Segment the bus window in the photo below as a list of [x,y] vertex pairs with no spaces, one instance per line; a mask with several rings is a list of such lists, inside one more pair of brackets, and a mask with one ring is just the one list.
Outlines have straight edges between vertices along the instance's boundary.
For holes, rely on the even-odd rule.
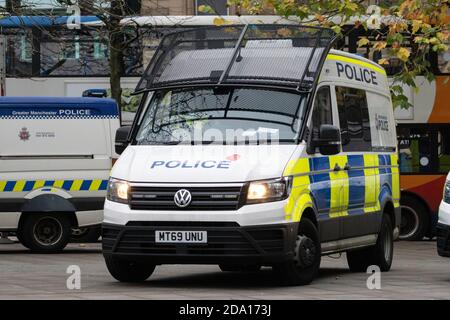
[[409,173],[432,172],[432,165],[431,144],[432,144],[430,132],[426,129],[420,128],[399,128],[398,132],[399,138],[399,146],[400,172]]
[[23,62],[31,62],[32,60],[32,45],[30,39],[25,35],[20,35],[20,61]]
[[450,128],[440,128],[438,132],[438,171],[442,173],[446,173],[450,171]]

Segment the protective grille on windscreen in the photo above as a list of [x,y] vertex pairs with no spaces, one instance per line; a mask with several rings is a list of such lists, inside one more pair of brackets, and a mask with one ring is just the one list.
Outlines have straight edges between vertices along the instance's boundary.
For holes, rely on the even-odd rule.
[[306,90],[310,89],[319,72],[320,63],[328,51],[330,45],[334,39],[334,32],[329,29],[305,26],[283,25],[235,25],[216,27],[200,28],[168,34],[164,37],[135,91],[187,84],[203,84],[240,83],[274,85],[297,87]]

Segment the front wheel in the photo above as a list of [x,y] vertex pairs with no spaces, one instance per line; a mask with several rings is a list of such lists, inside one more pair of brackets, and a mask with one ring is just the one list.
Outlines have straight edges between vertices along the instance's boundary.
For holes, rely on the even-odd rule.
[[317,228],[312,221],[304,217],[299,224],[299,228],[295,246],[295,255],[294,259],[273,266],[274,271],[275,271],[286,285],[306,285],[312,282],[319,270],[321,259],[321,245]]
[[122,260],[109,255],[104,257],[107,268],[111,275],[117,280],[121,282],[142,282],[151,276],[155,269],[155,265],[141,262]]
[[347,252],[347,260],[350,270],[354,272],[366,272],[368,267],[372,265],[375,265],[379,267],[381,272],[389,271],[391,267],[393,258],[393,231],[391,219],[388,215],[383,215],[381,229],[379,233],[377,241],[375,245],[367,248]]
[[63,250],[69,241],[71,233],[71,225],[69,217],[65,214],[41,214],[37,213],[35,214],[29,214],[25,216],[21,229],[18,232],[18,237],[24,246],[33,251],[47,253],[57,252]]

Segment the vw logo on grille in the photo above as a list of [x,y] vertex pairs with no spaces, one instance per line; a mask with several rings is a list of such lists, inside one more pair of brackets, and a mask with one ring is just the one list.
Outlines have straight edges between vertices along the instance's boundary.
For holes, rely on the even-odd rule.
[[174,196],[174,202],[178,207],[182,208],[187,206],[191,203],[192,197],[191,193],[187,190],[185,189],[181,189],[177,191]]

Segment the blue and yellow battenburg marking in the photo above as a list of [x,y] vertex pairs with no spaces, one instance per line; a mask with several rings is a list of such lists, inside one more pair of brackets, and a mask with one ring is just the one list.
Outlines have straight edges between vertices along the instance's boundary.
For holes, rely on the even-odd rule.
[[[397,154],[374,154],[370,153],[358,155],[341,155],[305,158],[289,161],[284,173],[285,176],[294,176],[292,192],[285,207],[285,216],[286,220],[300,221],[302,212],[308,207],[316,208],[320,216],[326,216],[333,218],[355,214],[362,214],[380,211],[380,205],[386,195],[390,196],[393,200],[394,207],[398,207],[400,196],[398,158]],[[335,165],[343,169],[347,166],[347,170],[334,171]]]
[[45,187],[62,189],[68,191],[98,191],[107,190],[108,180],[96,179],[89,180],[83,179],[75,179],[73,180],[12,180],[0,181],[0,192],[28,192]]

